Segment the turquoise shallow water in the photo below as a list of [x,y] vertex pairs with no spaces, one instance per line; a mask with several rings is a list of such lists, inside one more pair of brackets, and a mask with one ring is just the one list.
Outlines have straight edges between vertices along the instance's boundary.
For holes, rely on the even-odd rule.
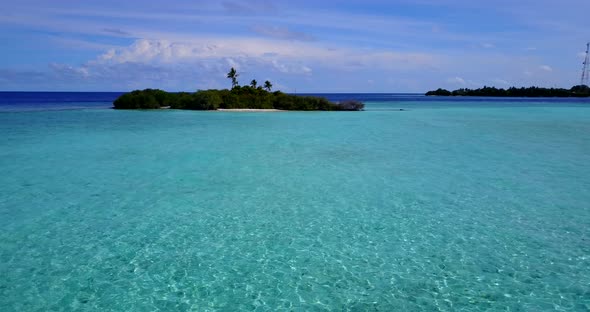
[[367,112],[232,113],[176,111],[141,112],[100,109],[0,113],[0,311],[92,310],[97,311],[275,311],[279,310],[356,311],[589,311],[590,303],[590,108],[569,106],[415,108],[401,112],[369,109],[386,107],[388,103],[369,103]]

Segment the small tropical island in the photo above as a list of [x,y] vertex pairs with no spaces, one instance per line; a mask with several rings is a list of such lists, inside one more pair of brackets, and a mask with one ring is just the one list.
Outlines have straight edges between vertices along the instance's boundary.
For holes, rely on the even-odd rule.
[[168,92],[157,89],[136,90],[122,95],[116,99],[113,103],[115,109],[160,109],[165,108],[174,109],[197,110],[283,110],[308,111],[360,111],[364,109],[364,103],[354,100],[350,100],[334,103],[322,97],[308,96],[299,96],[276,91],[272,92],[272,83],[267,80],[260,86],[256,80],[251,81],[250,85],[240,86],[237,79],[239,75],[236,70],[232,67],[227,76],[232,82],[231,90],[226,89],[220,90],[201,90],[193,93],[185,92]]
[[429,91],[424,95],[429,96],[474,96],[497,97],[590,97],[590,88],[586,85],[578,85],[569,89],[559,88],[544,88],[536,87],[520,88],[512,87],[507,89],[483,86],[483,88],[475,89],[462,88],[452,91],[440,88],[433,91]]

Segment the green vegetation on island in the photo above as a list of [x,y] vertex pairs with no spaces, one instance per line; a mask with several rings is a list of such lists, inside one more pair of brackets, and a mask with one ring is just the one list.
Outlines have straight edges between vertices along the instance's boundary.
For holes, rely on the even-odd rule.
[[232,83],[232,90],[203,90],[192,93],[184,92],[173,93],[157,89],[136,90],[122,95],[114,101],[114,109],[156,109],[163,108],[197,110],[236,109],[270,109],[311,111],[315,110],[330,111],[359,111],[364,109],[364,104],[358,101],[352,100],[335,103],[321,97],[290,95],[279,91],[271,92],[273,86],[270,81],[265,81],[264,86],[259,86],[256,80],[252,80],[249,86],[240,86],[237,80],[238,74],[233,67],[227,75]]
[[499,97],[586,97],[590,96],[590,87],[583,85],[578,85],[569,89],[557,88],[523,87],[519,88],[513,87],[507,89],[483,86],[483,88],[475,89],[462,88],[452,91],[440,88],[433,91],[429,91],[424,95],[429,96],[476,96]]

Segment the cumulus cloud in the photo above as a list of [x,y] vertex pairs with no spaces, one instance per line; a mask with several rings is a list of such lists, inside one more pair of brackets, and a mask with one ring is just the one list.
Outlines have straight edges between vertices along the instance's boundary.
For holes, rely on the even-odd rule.
[[[98,60],[118,63],[127,62],[156,62],[160,63],[179,62],[197,61],[205,59],[243,56],[254,57],[262,57],[270,55],[279,55],[285,57],[291,57],[296,55],[297,45],[275,45],[268,41],[262,40],[227,39],[195,40],[180,41],[158,40],[139,39],[129,46],[116,49],[112,49],[100,56]],[[313,53],[311,50],[306,52]]]
[[[235,67],[246,77],[256,78],[257,74],[275,72],[273,76],[290,75],[311,76],[313,72],[312,66],[301,59],[295,58],[290,49],[279,49],[274,52],[264,52],[269,45],[262,44],[262,48],[255,44],[243,42],[235,45],[223,41],[175,42],[164,40],[150,40],[142,39],[129,46],[109,50],[95,59],[78,66],[58,63],[50,63],[47,74],[56,86],[60,83],[82,85],[101,84],[112,90],[123,90],[152,87],[174,90],[193,90],[201,88],[222,88],[227,86],[225,74],[230,67]],[[17,77],[18,73],[3,72],[1,77]]]
[[215,50],[219,50],[217,46],[213,45],[195,45],[183,43],[172,42],[165,40],[151,40],[141,39],[134,42],[131,46],[117,49],[111,49],[99,57],[100,61],[119,63],[130,62],[177,62],[202,57],[208,57],[215,54]]
[[271,76],[273,81],[280,84],[302,77],[311,80],[315,73],[334,72],[356,72],[360,70],[367,72],[387,71],[404,72],[428,67],[438,63],[437,56],[423,53],[406,53],[382,50],[358,49],[347,47],[325,47],[317,42],[299,41],[280,41],[257,38],[201,38],[197,39],[175,40],[137,39],[131,45],[109,49],[91,60],[76,66],[68,64],[50,63],[47,73],[55,84],[98,85],[111,90],[125,90],[137,88],[155,87],[173,90],[194,90],[200,88],[220,88],[227,87],[227,80],[225,74],[230,67],[234,67],[240,71],[243,79],[258,79],[262,76]]
[[[206,39],[190,40],[176,42],[165,40],[153,40],[141,39],[129,46],[116,49],[111,49],[98,57],[97,62],[108,63],[117,63],[132,62],[162,64],[209,62],[231,59],[252,62],[258,64],[266,64],[282,72],[310,74],[312,64],[320,64],[324,67],[336,67],[341,69],[362,67],[367,68],[399,69],[429,66],[436,63],[436,56],[423,53],[404,53],[388,51],[357,50],[350,48],[331,48],[300,41],[279,42],[271,40],[250,38],[228,39]],[[288,70],[284,68],[299,68],[299,70]],[[236,63],[231,65],[239,66],[242,64]]]

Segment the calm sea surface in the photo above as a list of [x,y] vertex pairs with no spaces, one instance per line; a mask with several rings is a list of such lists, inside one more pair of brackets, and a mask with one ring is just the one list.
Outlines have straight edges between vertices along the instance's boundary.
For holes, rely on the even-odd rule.
[[116,111],[109,108],[117,93],[0,93],[0,311],[349,311],[590,311],[590,99],[427,98],[419,95],[381,94],[327,94],[329,99],[357,98],[367,103],[365,112],[309,112],[241,113],[185,111]]

